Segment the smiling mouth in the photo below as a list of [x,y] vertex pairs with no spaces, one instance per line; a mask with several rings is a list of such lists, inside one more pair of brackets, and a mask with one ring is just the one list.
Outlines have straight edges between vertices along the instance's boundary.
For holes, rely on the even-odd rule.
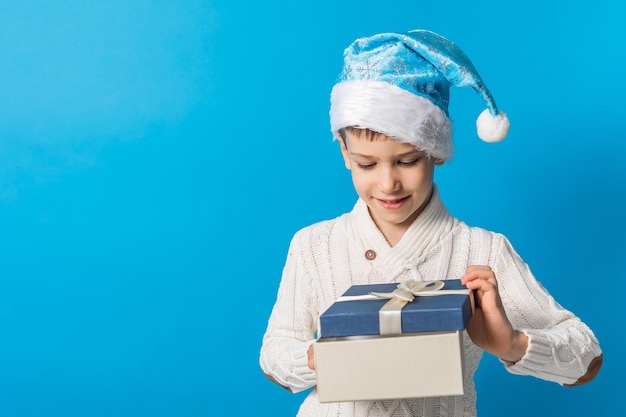
[[402,197],[404,198],[390,200],[388,199],[377,199],[382,207],[388,209],[397,209],[403,206],[405,201],[409,198],[407,197]]

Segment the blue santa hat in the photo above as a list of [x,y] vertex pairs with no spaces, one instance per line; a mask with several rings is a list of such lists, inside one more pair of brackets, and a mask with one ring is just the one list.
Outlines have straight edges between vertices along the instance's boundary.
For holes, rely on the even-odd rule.
[[452,136],[448,108],[451,86],[460,87],[471,86],[484,100],[487,108],[481,113],[476,122],[478,137],[487,142],[497,142],[505,138],[509,129],[509,122],[505,113],[499,111],[493,98],[470,60],[459,47],[437,34],[427,30],[415,30],[404,34],[394,33],[384,33],[357,39],[344,52],[344,68],[338,82],[332,89],[330,116],[332,131],[336,138],[341,128],[350,127],[365,128],[379,132],[405,143],[410,143],[437,159],[448,160],[452,155]]

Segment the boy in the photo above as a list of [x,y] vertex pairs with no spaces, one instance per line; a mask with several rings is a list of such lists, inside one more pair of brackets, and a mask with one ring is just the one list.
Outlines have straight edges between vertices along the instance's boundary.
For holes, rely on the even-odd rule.
[[572,313],[561,307],[534,278],[530,270],[503,235],[468,226],[450,215],[444,207],[433,179],[435,166],[445,163],[452,156],[452,139],[448,108],[450,86],[473,86],[489,107],[477,119],[478,134],[484,141],[497,142],[507,135],[509,124],[506,115],[498,110],[492,97],[469,59],[456,45],[432,32],[419,30],[404,34],[386,33],[358,39],[344,51],[344,71],[331,94],[331,130],[338,139],[346,167],[350,172],[359,198],[351,213],[306,227],[295,234],[291,243],[278,294],[263,341],[260,360],[261,368],[270,379],[293,392],[298,392],[314,386],[316,382],[312,345],[318,328],[318,316],[352,285],[404,281],[410,279],[422,281],[458,277],[476,296],[476,309],[464,335],[465,375],[463,396],[335,403],[320,403],[314,388],[300,407],[298,416],[476,416],[476,397],[473,378],[483,351],[496,355],[510,373],[534,376],[564,385],[577,385],[593,380],[601,365],[602,352],[593,332]]

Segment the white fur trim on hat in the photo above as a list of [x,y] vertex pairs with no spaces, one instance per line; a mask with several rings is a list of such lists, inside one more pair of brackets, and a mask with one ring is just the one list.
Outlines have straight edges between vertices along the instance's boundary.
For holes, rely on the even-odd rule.
[[484,141],[489,143],[493,143],[501,141],[507,136],[510,126],[509,120],[504,112],[499,112],[497,116],[492,116],[488,108],[481,112],[476,122],[478,136]]
[[409,92],[394,85],[385,82],[362,80],[353,80],[338,83],[333,87],[331,95],[330,121],[332,134],[337,137],[339,130],[346,127],[366,128],[394,138],[400,142],[412,144],[432,157],[445,161],[451,159],[453,148],[451,122],[443,111],[428,99]]

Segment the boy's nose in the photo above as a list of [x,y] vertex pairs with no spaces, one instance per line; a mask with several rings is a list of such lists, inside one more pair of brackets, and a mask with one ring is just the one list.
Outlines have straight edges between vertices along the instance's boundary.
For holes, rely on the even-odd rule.
[[400,190],[400,182],[396,174],[395,170],[391,168],[381,169],[379,177],[379,187],[382,192],[386,194],[390,194]]

